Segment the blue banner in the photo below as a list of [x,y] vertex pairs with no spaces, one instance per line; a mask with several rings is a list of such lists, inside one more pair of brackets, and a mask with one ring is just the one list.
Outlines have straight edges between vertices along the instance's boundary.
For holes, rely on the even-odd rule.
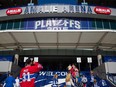
[[0,56],[0,61],[12,61],[13,57],[14,56]]
[[78,0],[38,0],[38,5],[51,4],[64,4],[77,5]]
[[104,62],[116,62],[116,56],[105,56],[104,58]]
[[35,82],[37,87],[40,86],[44,87],[42,86],[47,87],[51,87],[51,86],[53,82],[53,78],[56,73],[58,76],[58,81],[59,87],[64,87],[65,83],[65,80],[67,73],[66,71],[43,71],[39,72],[39,73]]
[[25,20],[24,27],[27,31],[28,30],[91,30],[92,28],[92,22],[86,19],[72,19],[60,18],[62,19],[56,18],[50,18],[46,19],[37,19],[39,20],[35,19],[37,20],[33,19],[30,19],[26,21]]

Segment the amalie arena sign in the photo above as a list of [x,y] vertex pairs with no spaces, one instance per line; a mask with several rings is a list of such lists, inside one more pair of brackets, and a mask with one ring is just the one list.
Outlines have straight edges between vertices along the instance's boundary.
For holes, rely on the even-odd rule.
[[116,16],[116,9],[112,8],[105,7],[95,6],[81,5],[41,5],[39,6],[31,6],[21,7],[17,7],[0,10],[0,17],[5,16],[17,15],[26,14],[31,14],[46,13],[83,13],[94,14],[98,14],[109,15]]

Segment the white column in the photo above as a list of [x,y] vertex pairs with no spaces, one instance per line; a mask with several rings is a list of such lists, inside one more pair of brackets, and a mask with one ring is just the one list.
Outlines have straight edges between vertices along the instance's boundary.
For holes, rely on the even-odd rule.
[[102,63],[102,55],[98,54],[97,56],[98,60],[98,65],[99,67]]

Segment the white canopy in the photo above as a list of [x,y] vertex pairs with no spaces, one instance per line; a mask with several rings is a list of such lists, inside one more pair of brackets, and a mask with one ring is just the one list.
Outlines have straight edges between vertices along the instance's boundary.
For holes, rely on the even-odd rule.
[[0,50],[4,50],[15,49],[21,49],[23,50],[30,49],[28,50],[33,49],[96,49],[98,46],[100,49],[107,50],[116,50],[116,31],[114,30],[85,30],[69,31],[71,30],[65,31],[53,31],[31,30],[3,30],[5,31],[0,31]]

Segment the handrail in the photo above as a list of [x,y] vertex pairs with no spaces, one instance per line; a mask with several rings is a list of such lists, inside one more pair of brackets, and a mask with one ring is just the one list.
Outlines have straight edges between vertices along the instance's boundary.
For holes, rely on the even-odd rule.
[[0,79],[0,83],[2,83],[7,76],[7,74],[6,73],[2,75]]
[[[116,85],[116,82],[113,74],[108,73],[107,75],[109,80]],[[116,75],[115,74],[115,76],[116,76]]]

